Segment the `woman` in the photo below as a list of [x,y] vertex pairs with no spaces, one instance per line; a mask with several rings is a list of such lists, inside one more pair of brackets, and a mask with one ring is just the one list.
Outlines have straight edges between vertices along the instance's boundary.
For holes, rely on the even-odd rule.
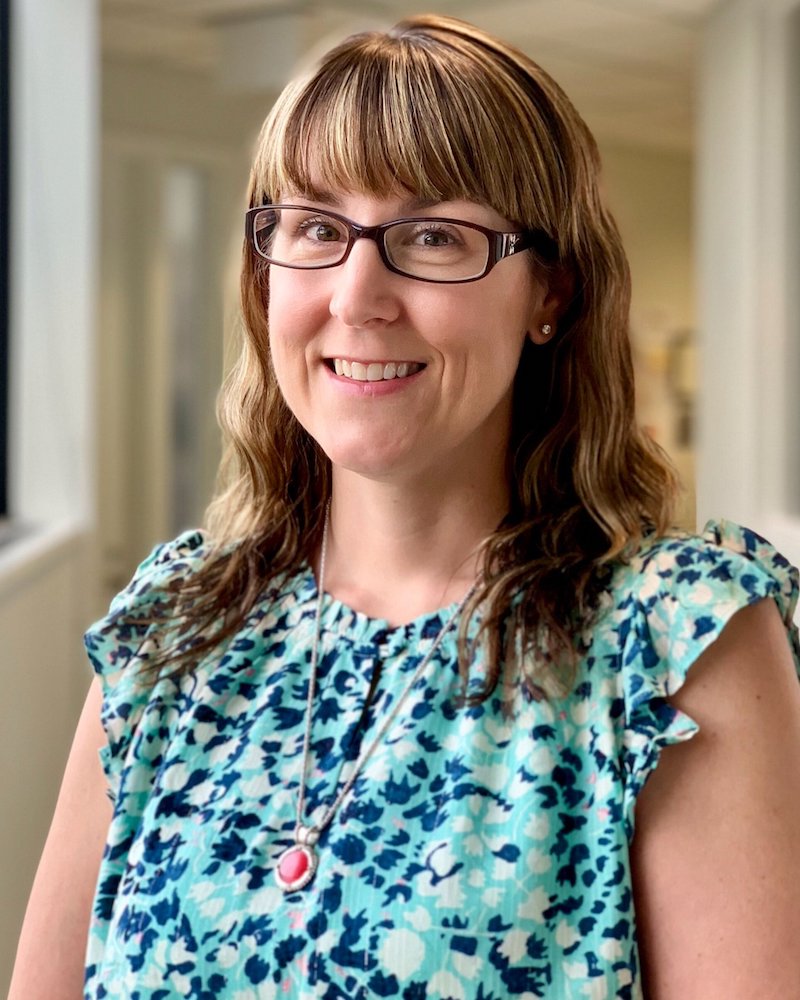
[[793,658],[797,574],[763,538],[721,521],[696,538],[669,529],[676,482],[665,456],[635,427],[628,331],[628,270],[617,232],[599,194],[597,148],[579,117],[552,79],[516,50],[459,21],[430,16],[346,41],[283,94],[262,131],[251,179],[242,283],[246,338],[221,411],[232,443],[225,487],[211,507],[207,534],[190,533],[154,552],[86,640],[98,679],[87,701],[23,933],[12,998],[80,996],[87,928],[86,997],[338,997],[751,999],[800,996],[798,885],[800,698]]

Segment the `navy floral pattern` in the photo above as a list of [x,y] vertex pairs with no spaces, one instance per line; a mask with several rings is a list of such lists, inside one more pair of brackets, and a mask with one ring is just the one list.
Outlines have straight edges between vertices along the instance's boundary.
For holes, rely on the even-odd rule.
[[[532,701],[522,685],[507,686],[479,707],[459,707],[454,635],[448,634],[320,842],[320,867],[306,889],[286,894],[274,882],[275,859],[292,842],[317,587],[308,568],[271,586],[235,639],[180,681],[143,682],[139,667],[157,637],[137,622],[174,574],[190,572],[204,556],[203,536],[192,532],[152,552],[105,618],[87,632],[86,647],[104,686],[103,720],[109,741],[101,753],[115,807],[96,893],[87,957],[85,998],[270,1000],[274,998],[496,1000],[509,997],[596,1000],[641,997],[629,857],[636,798],[665,745],[689,739],[699,727],[664,700],[682,685],[688,669],[737,609],[769,595],[779,606],[798,663],[800,650],[792,619],[798,591],[798,574],[764,538],[728,522],[710,522],[703,535],[649,539],[630,563],[615,567],[573,691],[568,698]],[[307,818],[317,818],[424,655],[452,608],[394,629],[326,597],[322,621],[319,685],[314,710]]]

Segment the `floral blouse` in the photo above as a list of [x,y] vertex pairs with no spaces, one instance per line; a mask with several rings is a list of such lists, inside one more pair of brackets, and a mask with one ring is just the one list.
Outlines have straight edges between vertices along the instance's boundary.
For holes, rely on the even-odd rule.
[[[665,746],[691,738],[699,726],[666,701],[737,609],[770,595],[778,604],[798,664],[800,649],[792,619],[798,592],[798,572],[764,539],[729,522],[709,522],[703,534],[648,539],[631,562],[614,567],[572,693],[563,699],[532,700],[519,684],[474,707],[460,707],[454,629],[445,636],[319,842],[319,869],[308,887],[285,893],[275,881],[276,858],[294,841],[317,588],[308,567],[269,586],[237,636],[178,682],[165,677],[145,683],[140,673],[154,629],[135,624],[174,574],[191,572],[204,558],[203,535],[189,532],[152,552],[105,617],[86,633],[86,648],[104,689],[103,720],[109,739],[101,753],[114,808],[96,893],[86,961],[85,998],[226,1000],[420,998],[459,1000],[641,998],[630,862],[636,799]],[[318,820],[427,652],[453,607],[395,628],[324,597],[305,817]]]

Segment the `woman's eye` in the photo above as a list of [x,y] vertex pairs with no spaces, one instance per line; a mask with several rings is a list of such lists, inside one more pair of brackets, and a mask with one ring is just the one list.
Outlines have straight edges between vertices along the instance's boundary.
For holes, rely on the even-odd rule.
[[439,226],[427,226],[427,227],[419,229],[414,233],[414,241],[419,245],[426,247],[435,248],[448,247],[456,245],[460,242],[456,233],[450,229]]
[[329,220],[311,219],[304,221],[298,228],[301,234],[314,241],[321,242],[334,242],[341,238],[341,234],[337,226]]
[[335,241],[339,239],[340,234],[337,228],[329,224],[321,223],[313,227],[311,234],[313,238],[321,242]]
[[452,239],[451,235],[442,231],[428,231],[423,234],[423,241],[426,245],[433,246],[441,246],[448,245]]

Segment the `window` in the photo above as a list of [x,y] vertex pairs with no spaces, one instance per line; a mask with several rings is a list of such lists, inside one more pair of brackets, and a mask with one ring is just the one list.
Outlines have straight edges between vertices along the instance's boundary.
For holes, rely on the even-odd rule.
[[10,86],[11,82],[10,59],[10,0],[0,0],[0,519],[8,514],[8,487],[7,478],[8,456],[8,368],[9,336],[9,222],[10,200]]

